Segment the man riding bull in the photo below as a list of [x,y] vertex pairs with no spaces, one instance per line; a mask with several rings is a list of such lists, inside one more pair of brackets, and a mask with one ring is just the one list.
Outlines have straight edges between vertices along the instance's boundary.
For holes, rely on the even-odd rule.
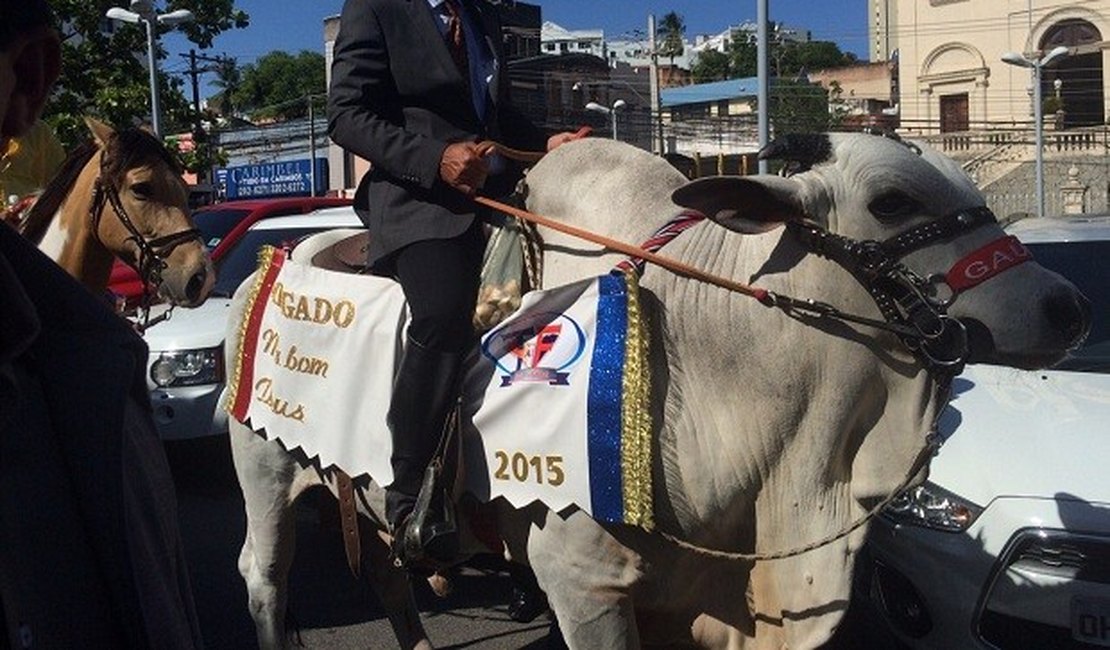
[[473,318],[484,246],[480,208],[467,198],[481,190],[495,195],[507,193],[517,179],[504,161],[487,153],[477,142],[489,139],[527,150],[550,150],[578,136],[569,132],[546,136],[510,104],[499,19],[494,5],[470,0],[346,0],[342,12],[340,30],[335,44],[328,112],[331,139],[373,164],[356,193],[356,208],[370,232],[369,262],[376,272],[396,277],[403,289],[411,316],[404,353],[397,374],[387,420],[392,433],[394,482],[387,487],[386,516],[394,537],[394,553],[406,565],[424,558],[449,562],[458,547],[457,531],[446,520],[444,497],[440,490],[425,520],[411,521],[425,471],[440,441],[447,415],[457,400],[462,356],[474,344]]

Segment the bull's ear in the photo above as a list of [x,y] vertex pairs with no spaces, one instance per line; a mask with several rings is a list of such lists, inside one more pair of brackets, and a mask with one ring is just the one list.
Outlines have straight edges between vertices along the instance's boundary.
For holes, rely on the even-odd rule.
[[803,213],[796,196],[797,186],[795,182],[777,176],[761,175],[757,176],[721,176],[696,179],[672,192],[672,200],[678,205],[700,211],[708,218],[731,230],[743,233],[758,233],[770,230],[788,221],[802,219]]

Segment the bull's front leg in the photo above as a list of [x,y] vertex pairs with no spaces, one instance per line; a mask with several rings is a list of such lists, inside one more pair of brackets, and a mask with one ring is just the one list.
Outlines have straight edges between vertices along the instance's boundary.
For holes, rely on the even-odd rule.
[[632,598],[632,587],[641,575],[639,557],[615,540],[598,522],[578,511],[565,520],[555,513],[548,511],[541,525],[533,525],[529,533],[527,554],[540,586],[544,589],[568,646],[573,649],[603,649],[640,648]]
[[234,463],[244,498],[247,523],[246,537],[239,557],[238,568],[246,584],[249,609],[256,628],[259,647],[267,650],[288,648],[285,619],[288,596],[288,574],[294,557],[296,528],[293,506],[295,464],[277,442],[267,441],[232,419],[229,432]]

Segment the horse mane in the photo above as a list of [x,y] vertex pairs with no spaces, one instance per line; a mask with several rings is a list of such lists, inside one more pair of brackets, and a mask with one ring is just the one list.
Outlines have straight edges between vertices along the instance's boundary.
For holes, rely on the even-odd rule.
[[[147,162],[162,162],[178,176],[183,171],[180,163],[155,136],[144,130],[132,127],[115,132],[106,144],[101,164],[100,176],[102,181],[118,189],[126,171]],[[93,139],[88,139],[69,154],[36,202],[19,228],[22,235],[36,245],[40,243],[54,217],[70,192],[85,166],[98,150],[98,146]]]
[[102,179],[117,187],[125,172],[148,162],[162,162],[177,175],[181,175],[184,171],[179,161],[164,145],[157,137],[145,130],[133,127],[117,131],[110,140],[106,149],[101,169]]
[[48,227],[82,170],[98,149],[94,141],[90,139],[82,144],[68,155],[53,178],[49,182],[19,227],[20,233],[33,244],[39,245]]

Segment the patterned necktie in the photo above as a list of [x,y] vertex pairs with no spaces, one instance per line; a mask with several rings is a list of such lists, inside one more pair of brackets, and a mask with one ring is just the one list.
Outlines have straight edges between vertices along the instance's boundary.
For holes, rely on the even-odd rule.
[[443,5],[448,15],[448,20],[445,38],[453,59],[468,86],[470,81],[469,63],[461,13],[462,9],[458,0],[444,0]]

